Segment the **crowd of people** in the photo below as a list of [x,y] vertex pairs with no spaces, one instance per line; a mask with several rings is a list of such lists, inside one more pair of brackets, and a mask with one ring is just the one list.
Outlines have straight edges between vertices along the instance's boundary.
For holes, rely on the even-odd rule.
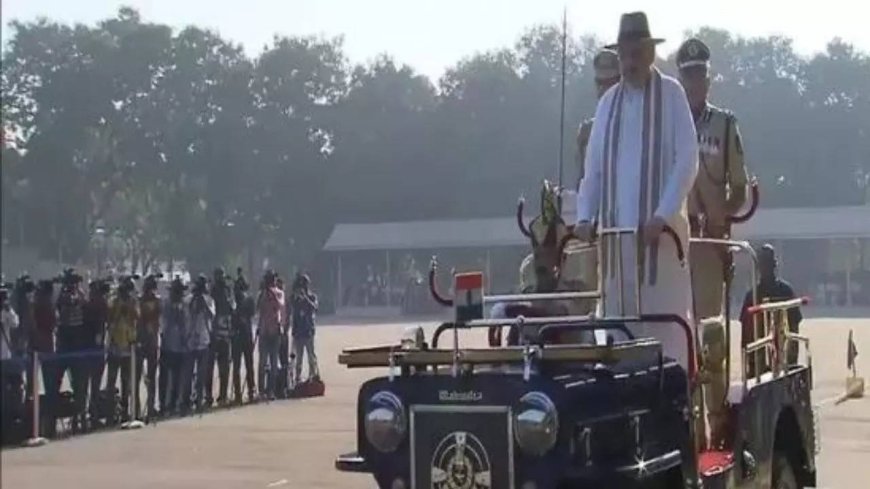
[[[272,270],[266,272],[255,295],[240,268],[234,278],[218,267],[211,279],[201,274],[188,283],[177,276],[169,282],[160,274],[91,280],[86,294],[83,277],[70,268],[57,278],[36,281],[24,274],[13,283],[3,283],[0,293],[2,308],[0,355],[2,362],[3,426],[27,425],[35,385],[41,384],[40,407],[44,436],[54,436],[58,419],[69,418],[72,431],[82,431],[135,418],[150,420],[165,416],[206,410],[210,407],[284,397],[302,381],[303,355],[308,357],[308,376],[305,381],[320,382],[314,343],[318,299],[307,274],[297,274],[287,292],[282,278]],[[139,395],[143,381],[146,395]],[[255,347],[259,362],[255,371]]]

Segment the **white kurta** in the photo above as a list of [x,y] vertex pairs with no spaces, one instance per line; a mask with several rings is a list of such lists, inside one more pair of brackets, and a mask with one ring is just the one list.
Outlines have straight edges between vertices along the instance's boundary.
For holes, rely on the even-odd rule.
[[[687,197],[692,187],[698,168],[698,148],[694,124],[684,90],[676,80],[663,75],[661,79],[662,97],[662,122],[660,132],[662,179],[658,202],[653,211],[654,215],[664,218],[680,237],[683,249],[688,254],[689,226],[687,216]],[[615,163],[615,227],[637,227],[640,221],[640,211],[644,115],[644,90],[625,84]],[[693,327],[690,270],[678,261],[674,242],[663,234],[658,248],[657,277],[654,284],[643,279],[640,291],[640,312],[644,314],[679,314]],[[602,178],[605,161],[604,149],[609,115],[618,85],[609,90],[598,103],[585,161],[585,176],[580,185],[577,197],[577,220],[596,221],[601,210]],[[684,366],[688,365],[685,333],[676,324],[640,324],[631,328],[639,337],[653,337],[661,341],[666,355],[676,359]],[[623,304],[626,316],[637,313],[635,293],[638,277],[635,240],[625,235],[622,245]],[[620,291],[617,280],[606,269],[602,271],[606,309],[598,312],[609,316],[620,315]]]

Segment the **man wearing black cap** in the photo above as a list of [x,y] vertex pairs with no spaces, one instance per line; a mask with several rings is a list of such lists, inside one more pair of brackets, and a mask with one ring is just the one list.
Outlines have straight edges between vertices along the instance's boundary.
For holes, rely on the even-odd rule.
[[[700,151],[699,172],[689,198],[689,216],[692,236],[722,239],[730,239],[731,231],[730,217],[737,214],[745,202],[748,177],[743,154],[740,132],[733,114],[708,102],[710,83],[710,50],[701,40],[693,38],[684,42],[679,48],[676,59],[681,84],[685,88],[695,123]],[[730,272],[731,264],[726,252],[722,247],[699,243],[691,246],[694,304],[696,316],[700,319],[722,315],[725,275]]]
[[[593,234],[593,221],[605,228],[637,228],[641,239],[622,239],[617,242],[611,234],[600,239],[607,251],[600,266],[606,276],[603,293],[608,297],[625,297],[621,300],[607,300],[604,314],[615,316],[629,314],[677,314],[692,324],[691,280],[687,269],[679,259],[678,246],[683,247],[688,243],[689,230],[686,202],[698,169],[697,137],[685,93],[678,81],[661,73],[654,65],[657,44],[664,40],[652,36],[646,15],[640,11],[622,15],[617,43],[607,48],[615,48],[619,56],[622,79],[615,87],[607,91],[598,104],[586,156],[584,176],[577,194],[577,222],[574,232],[580,239],[589,240]],[[634,327],[639,334],[649,333],[663,344],[664,353],[684,366],[689,364],[686,341],[681,332],[674,328],[651,328],[639,323]],[[667,226],[675,232],[678,242],[661,236]],[[634,291],[639,289],[642,299],[634,296]]]
[[[775,302],[788,300],[796,298],[794,291],[790,284],[779,277],[777,271],[777,260],[775,248],[769,244],[765,244],[758,252],[758,265],[760,278],[757,286],[759,302]],[[753,305],[752,289],[746,293],[741,311],[742,335],[742,342],[744,346],[758,339],[755,334],[752,315],[748,313],[748,308]],[[787,316],[789,331],[795,334],[799,333],[799,325],[802,320],[802,312],[796,307],[788,310]],[[797,344],[789,342],[786,358],[787,364],[792,365],[798,362],[798,353]],[[748,369],[751,375],[755,374],[755,358],[750,355]]]
[[244,357],[247,390],[249,402],[254,400],[256,390],[254,377],[253,358],[253,318],[256,312],[256,303],[249,293],[249,285],[242,274],[242,270],[238,269],[234,287],[236,307],[233,314],[232,345],[232,362],[234,401],[240,405],[242,401],[241,368],[242,357]]
[[[620,71],[618,54],[614,51],[609,49],[603,49],[595,55],[593,62],[593,66],[597,97],[599,101],[609,88],[619,82],[620,78]],[[579,169],[577,183],[583,178],[586,150],[591,134],[594,118],[588,118],[580,125],[576,141],[577,147],[577,154],[576,158]]]

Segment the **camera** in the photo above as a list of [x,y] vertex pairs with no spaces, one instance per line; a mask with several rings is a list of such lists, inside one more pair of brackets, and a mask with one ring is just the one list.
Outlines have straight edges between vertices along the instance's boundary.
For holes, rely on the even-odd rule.
[[111,292],[112,280],[109,278],[105,278],[103,279],[96,279],[91,281],[89,285],[91,292],[92,292],[100,296],[108,296]]
[[[22,293],[27,294],[34,292],[36,289],[36,285],[33,281],[29,274],[23,274],[17,278],[14,285],[14,289]],[[10,291],[11,289],[11,283],[10,285]]]
[[137,274],[133,274],[131,275],[125,275],[120,277],[119,280],[118,291],[119,295],[127,296],[128,295],[135,290],[135,280],[139,280],[140,276]]

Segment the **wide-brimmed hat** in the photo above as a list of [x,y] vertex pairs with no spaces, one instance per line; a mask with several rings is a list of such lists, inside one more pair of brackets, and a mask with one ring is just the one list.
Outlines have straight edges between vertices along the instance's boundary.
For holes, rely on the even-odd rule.
[[658,38],[652,37],[647,17],[644,12],[632,12],[621,15],[619,31],[616,43],[605,46],[606,49],[615,49],[621,44],[625,42],[636,41],[645,41],[657,44],[665,41],[663,38]]

